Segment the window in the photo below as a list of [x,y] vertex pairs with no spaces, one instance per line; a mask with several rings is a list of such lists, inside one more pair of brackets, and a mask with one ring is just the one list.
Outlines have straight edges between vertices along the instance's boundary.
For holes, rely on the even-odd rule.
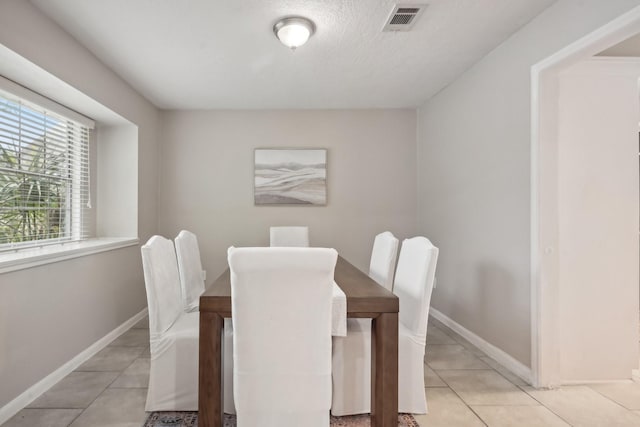
[[[86,218],[86,211],[90,206],[89,183],[89,137],[90,127],[78,121],[4,91],[0,91],[0,251],[4,251],[53,243],[82,240],[88,238],[89,230]],[[65,109],[59,105],[57,110]]]

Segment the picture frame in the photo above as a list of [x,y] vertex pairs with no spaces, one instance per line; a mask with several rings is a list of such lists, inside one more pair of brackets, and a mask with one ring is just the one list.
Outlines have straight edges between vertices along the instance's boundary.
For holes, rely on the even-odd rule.
[[327,168],[327,149],[305,148],[288,149],[272,148],[260,148],[254,150],[254,205],[313,205],[322,206],[327,204],[327,190],[326,186]]

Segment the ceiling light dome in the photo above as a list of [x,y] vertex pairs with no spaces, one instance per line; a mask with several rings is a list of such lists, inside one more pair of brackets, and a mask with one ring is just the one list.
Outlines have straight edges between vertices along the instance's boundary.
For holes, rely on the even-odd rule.
[[274,26],[273,29],[275,35],[284,45],[294,50],[298,47],[306,43],[309,38],[315,31],[315,26],[313,22],[307,18],[295,16],[296,17],[288,17],[280,19]]

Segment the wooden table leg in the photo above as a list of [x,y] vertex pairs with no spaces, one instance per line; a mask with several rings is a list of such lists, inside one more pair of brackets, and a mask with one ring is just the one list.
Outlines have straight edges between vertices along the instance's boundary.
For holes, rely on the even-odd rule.
[[372,320],[372,346],[371,401],[371,427],[397,427],[398,423],[398,313],[383,313]]
[[223,423],[222,385],[223,379],[222,354],[222,336],[224,319],[216,313],[210,312],[200,312],[199,341],[199,384],[198,407],[198,426],[203,427],[222,427]]

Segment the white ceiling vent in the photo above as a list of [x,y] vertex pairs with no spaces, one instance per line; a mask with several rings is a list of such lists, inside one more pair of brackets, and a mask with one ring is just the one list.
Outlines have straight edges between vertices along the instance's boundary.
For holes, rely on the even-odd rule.
[[426,4],[397,4],[392,11],[382,31],[407,31],[411,29],[426,7]]

